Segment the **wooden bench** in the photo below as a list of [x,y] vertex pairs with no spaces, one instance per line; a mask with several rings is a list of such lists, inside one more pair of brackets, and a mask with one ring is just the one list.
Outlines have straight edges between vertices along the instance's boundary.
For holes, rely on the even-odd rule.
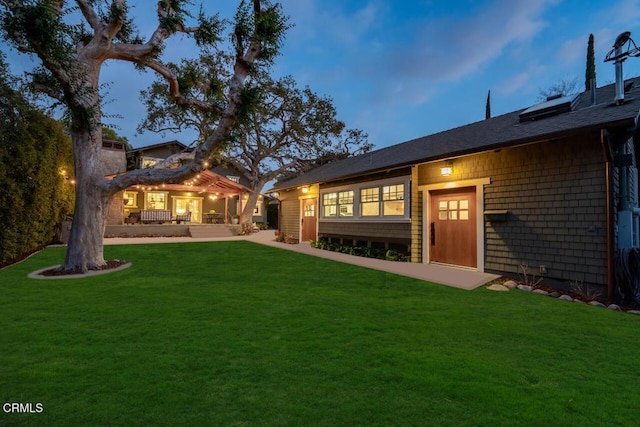
[[140,215],[140,221],[143,223],[159,223],[170,222],[172,221],[171,212],[170,210],[141,210]]

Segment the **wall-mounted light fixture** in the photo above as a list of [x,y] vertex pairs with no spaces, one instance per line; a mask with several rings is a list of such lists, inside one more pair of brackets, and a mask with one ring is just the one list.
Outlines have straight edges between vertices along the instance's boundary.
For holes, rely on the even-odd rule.
[[303,186],[302,188],[302,192],[303,194],[307,194],[309,190],[309,187],[307,186]]
[[453,171],[453,161],[446,161],[444,166],[440,168],[442,177],[443,176],[451,176]]

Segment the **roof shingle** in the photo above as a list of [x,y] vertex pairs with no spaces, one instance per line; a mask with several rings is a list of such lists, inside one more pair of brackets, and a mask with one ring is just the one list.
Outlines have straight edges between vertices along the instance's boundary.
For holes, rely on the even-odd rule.
[[628,92],[622,105],[614,105],[613,101],[615,93],[613,84],[596,89],[597,104],[591,105],[591,92],[584,92],[580,94],[573,111],[533,121],[520,122],[519,115],[524,109],[441,132],[338,161],[327,164],[283,182],[277,183],[271,191],[281,190],[314,183],[325,182],[372,172],[479,152],[548,139],[573,132],[605,128],[633,127],[640,108],[640,77],[626,80],[625,85],[634,84]]

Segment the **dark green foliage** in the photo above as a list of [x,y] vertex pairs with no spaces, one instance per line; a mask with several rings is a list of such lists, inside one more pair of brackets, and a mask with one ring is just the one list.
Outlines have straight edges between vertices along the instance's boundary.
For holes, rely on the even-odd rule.
[[46,244],[50,243],[55,237],[56,228],[71,211],[73,191],[73,187],[61,173],[64,169],[69,174],[72,169],[71,142],[69,137],[64,134],[62,126],[27,103],[22,96],[6,84],[6,73],[0,72],[2,79],[0,83],[0,162],[0,221],[0,263],[4,262]]
[[363,257],[381,259],[391,261],[395,261],[406,262],[410,261],[410,255],[394,249],[388,249],[356,246],[344,245],[334,242],[329,243],[324,239],[318,239],[320,240],[310,242],[311,246],[318,249],[325,250]]
[[219,13],[211,17],[207,17],[201,9],[198,17],[199,25],[198,24],[199,29],[194,36],[196,43],[200,46],[205,46],[212,45],[221,41],[221,32],[224,28],[224,21],[219,18]]
[[160,0],[158,3],[158,20],[161,26],[167,29],[171,34],[182,30],[185,18],[192,18],[192,16],[188,9],[194,3],[189,0]]
[[46,53],[49,59],[64,65],[68,58],[71,46],[66,37],[73,32],[71,28],[63,22],[62,17],[64,13],[56,7],[55,2],[46,1],[30,2],[20,2],[20,5],[13,5],[2,13],[2,26],[8,39],[19,49],[25,49],[27,45]]
[[249,45],[247,44],[256,40],[260,45],[260,52],[259,59],[266,64],[271,64],[279,53],[285,33],[291,27],[288,23],[288,17],[284,15],[280,3],[272,4],[268,1],[262,0],[260,2],[262,6],[262,13],[257,18],[253,13],[253,2],[248,2],[243,0],[240,5],[235,16],[236,22],[232,39],[235,49],[237,55],[241,56]]
[[485,119],[487,119],[491,118],[491,106],[490,91],[489,89],[487,96],[486,104]]
[[586,62],[585,85],[585,91],[590,90],[591,80],[595,80],[596,78],[595,54],[594,47],[594,35],[590,34],[588,42],[587,57]]

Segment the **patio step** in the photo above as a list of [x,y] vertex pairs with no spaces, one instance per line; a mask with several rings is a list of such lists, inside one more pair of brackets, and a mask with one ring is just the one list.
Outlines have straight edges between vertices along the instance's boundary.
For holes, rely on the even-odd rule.
[[230,226],[224,225],[192,225],[188,227],[192,238],[220,238],[229,237],[237,235]]

